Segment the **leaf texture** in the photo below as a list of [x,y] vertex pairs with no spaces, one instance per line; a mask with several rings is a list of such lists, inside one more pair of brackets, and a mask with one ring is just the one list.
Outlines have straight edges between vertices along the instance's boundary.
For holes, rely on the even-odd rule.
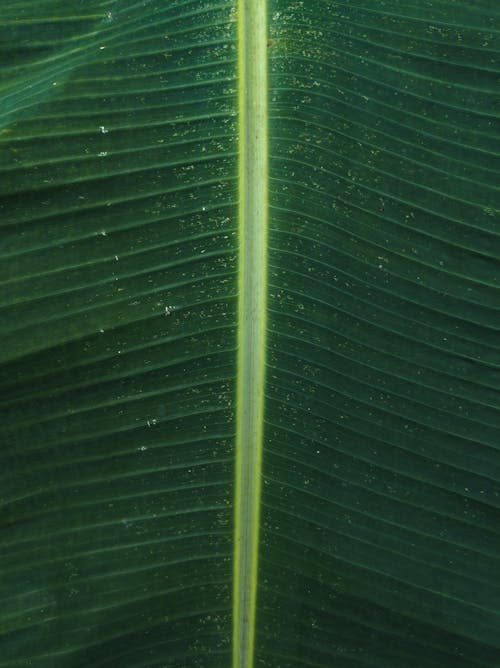
[[[65,67],[62,80],[48,78],[30,108],[19,108],[19,119],[10,123],[3,135],[2,264],[2,356],[3,446],[2,631],[1,666],[33,665],[42,668],[85,666],[228,665],[230,658],[232,515],[235,359],[237,163],[234,18],[227,2],[203,7],[199,2],[94,3],[87,6],[73,3],[26,3],[30,23],[26,27],[17,2],[15,27],[5,26],[13,44],[17,31],[27,30],[28,42],[17,47],[31,65],[20,72],[20,88],[29,91],[39,69],[54,76],[46,63],[61,55]],[[73,35],[54,57],[50,52],[56,24],[51,17],[67,14]]]
[[[0,111],[1,448],[0,667],[73,668],[220,668],[232,666],[234,537],[239,277],[238,9],[233,1],[5,1],[0,9],[2,92]],[[269,213],[266,379],[254,666],[273,668],[497,668],[500,648],[499,266],[499,9],[489,0],[362,1],[270,0],[268,5]]]

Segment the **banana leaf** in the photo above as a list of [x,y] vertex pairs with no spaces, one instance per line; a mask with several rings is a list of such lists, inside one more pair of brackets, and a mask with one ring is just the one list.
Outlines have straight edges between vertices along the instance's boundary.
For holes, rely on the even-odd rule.
[[500,664],[500,123],[500,9],[493,0],[84,0],[3,0],[0,9],[0,319],[1,486],[0,491],[0,668],[497,668]]

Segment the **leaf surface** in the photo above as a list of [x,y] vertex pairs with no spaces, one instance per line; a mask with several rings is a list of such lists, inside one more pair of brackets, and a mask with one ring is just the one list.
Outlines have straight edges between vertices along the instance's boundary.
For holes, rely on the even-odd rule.
[[226,1],[7,2],[0,7],[1,58],[0,148],[1,488],[0,668],[229,667],[314,668],[493,668],[498,666],[500,598],[499,461],[499,238],[498,11],[492,2],[387,0],[383,3],[270,0],[267,10],[269,178],[262,174],[269,204],[267,253],[265,381],[263,385],[262,469],[252,476],[261,510],[256,548],[259,560],[254,638],[244,660],[234,664],[234,572],[238,531],[237,444],[244,443],[239,411],[242,340],[241,300],[242,244],[241,5]]

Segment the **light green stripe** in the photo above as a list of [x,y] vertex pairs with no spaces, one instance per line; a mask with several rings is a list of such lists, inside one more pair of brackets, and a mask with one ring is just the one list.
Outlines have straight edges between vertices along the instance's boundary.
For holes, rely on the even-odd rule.
[[236,466],[233,611],[233,668],[253,668],[257,585],[264,397],[266,329],[268,214],[267,61],[266,0],[239,0],[238,11],[239,67],[239,186],[240,190],[239,219],[239,313]]

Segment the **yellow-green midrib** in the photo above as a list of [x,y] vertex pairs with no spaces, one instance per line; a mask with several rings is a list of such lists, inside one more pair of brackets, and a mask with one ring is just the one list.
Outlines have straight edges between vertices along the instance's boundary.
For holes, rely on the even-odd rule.
[[266,330],[268,197],[267,138],[267,53],[266,0],[239,0],[238,11],[239,146],[239,296],[237,420],[236,459],[233,612],[233,668],[252,668],[254,663],[254,650],[257,580],[264,401]]

